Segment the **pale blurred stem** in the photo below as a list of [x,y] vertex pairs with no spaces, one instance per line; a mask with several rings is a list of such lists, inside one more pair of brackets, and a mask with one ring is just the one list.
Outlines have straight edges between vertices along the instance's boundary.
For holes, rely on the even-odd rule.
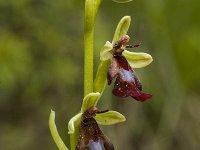
[[[85,7],[84,26],[84,96],[85,96],[90,93],[93,92],[93,60],[94,42],[94,27],[96,15],[99,7],[102,0],[85,0]],[[77,132],[75,136],[75,134],[70,134],[70,140],[71,150],[74,150],[77,143]]]

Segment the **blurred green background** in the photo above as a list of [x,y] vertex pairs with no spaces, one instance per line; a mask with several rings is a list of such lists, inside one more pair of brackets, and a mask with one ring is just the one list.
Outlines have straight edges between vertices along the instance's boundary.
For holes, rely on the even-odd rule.
[[[106,91],[99,103],[99,108],[117,110],[126,116],[127,122],[111,126],[101,126],[106,134],[112,141],[115,146],[116,150],[200,150],[200,18],[200,0],[192,0],[188,1],[184,0],[134,0],[133,2],[125,4],[118,4],[108,0],[104,0],[100,8],[97,18],[95,34],[95,66],[97,66],[99,55],[99,51],[106,41],[112,39],[117,23],[124,15],[128,15],[132,16],[132,23],[128,33],[131,37],[130,43],[136,44],[141,42],[142,46],[135,50],[149,53],[153,56],[154,62],[148,67],[136,70],[143,84],[144,90],[153,94],[153,98],[146,102],[142,103],[135,101],[130,98],[123,100],[117,98],[111,95],[111,87],[106,87]],[[0,134],[0,150],[45,150],[43,149],[53,150],[57,149],[50,134],[48,126],[48,117],[51,109],[56,110],[56,121],[59,132],[67,145],[69,146],[69,137],[67,133],[67,126],[68,120],[80,110],[83,93],[83,25],[84,0],[0,0]]]

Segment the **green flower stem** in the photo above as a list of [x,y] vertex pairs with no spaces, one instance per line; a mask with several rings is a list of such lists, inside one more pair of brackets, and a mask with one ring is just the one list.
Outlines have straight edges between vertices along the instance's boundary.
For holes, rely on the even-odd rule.
[[84,25],[84,60],[85,58],[84,65],[84,96],[88,94],[89,93],[93,92],[93,60],[94,36],[94,27],[96,15],[101,2],[101,0],[85,0],[85,8]]
[[88,43],[84,45],[85,51],[84,58],[85,56],[84,69],[84,95],[86,95],[91,92],[93,91],[93,37],[94,31],[93,30],[89,32],[91,33],[89,33],[85,34],[85,43]]
[[[84,26],[84,96],[86,96],[88,94],[93,92],[93,60],[94,42],[94,28],[95,20],[97,12],[102,0],[85,0],[85,7]],[[71,150],[74,150],[77,143],[78,127],[80,126],[78,125],[74,127],[76,128],[76,132],[74,134],[70,134],[70,140]]]

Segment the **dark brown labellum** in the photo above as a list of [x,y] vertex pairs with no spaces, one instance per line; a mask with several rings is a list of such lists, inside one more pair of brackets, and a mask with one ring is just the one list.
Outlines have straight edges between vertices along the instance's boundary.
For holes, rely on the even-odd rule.
[[102,113],[106,111],[100,111],[95,107],[91,107],[83,114],[81,123],[80,128],[80,133],[77,145],[76,146],[76,150],[114,150],[114,146],[113,145],[110,141],[103,133],[99,127],[95,119],[94,118],[97,113]]
[[152,97],[152,95],[147,93],[142,92],[142,85],[137,77],[135,72],[131,67],[125,57],[124,57],[122,52],[126,49],[124,48],[134,48],[139,46],[141,44],[135,45],[127,45],[127,44],[129,40],[129,36],[125,35],[123,36],[122,36],[120,40],[114,47],[113,56],[111,60],[111,64],[108,71],[107,75],[108,85],[110,85],[114,79],[116,79],[115,82],[114,86],[113,91],[112,91],[114,95],[123,98],[130,97],[134,98],[134,99],[142,102]]

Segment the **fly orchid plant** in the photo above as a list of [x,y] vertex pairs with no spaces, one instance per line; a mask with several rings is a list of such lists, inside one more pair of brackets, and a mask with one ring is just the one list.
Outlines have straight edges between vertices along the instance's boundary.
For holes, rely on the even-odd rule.
[[[87,149],[94,150],[114,150],[114,146],[101,130],[97,124],[106,125],[110,125],[122,122],[126,120],[124,116],[118,112],[114,111],[105,110],[101,111],[97,108],[97,104],[101,97],[107,83],[109,85],[115,80],[113,91],[112,91],[115,96],[122,98],[131,97],[136,100],[140,101],[144,101],[152,97],[152,95],[147,93],[142,92],[142,85],[137,76],[134,70],[136,68],[141,68],[146,66],[150,64],[153,60],[150,54],[142,53],[131,52],[126,49],[135,48],[140,45],[128,45],[130,38],[127,34],[128,29],[130,25],[131,20],[132,19],[128,16],[123,17],[118,24],[112,42],[107,41],[103,47],[100,52],[100,63],[99,63],[96,75],[95,80],[93,80],[93,51],[94,31],[94,27],[96,15],[99,7],[101,3],[101,0],[85,0],[84,34],[84,55],[85,59],[84,64],[84,96],[82,106],[79,113],[78,113],[73,117],[70,120],[68,124],[68,133],[70,136],[70,144],[71,150],[83,150]],[[55,122],[55,112],[51,110],[49,121],[49,125],[52,136],[59,150],[68,150],[63,141],[59,135]],[[124,3],[132,0],[112,0],[119,3]]]

